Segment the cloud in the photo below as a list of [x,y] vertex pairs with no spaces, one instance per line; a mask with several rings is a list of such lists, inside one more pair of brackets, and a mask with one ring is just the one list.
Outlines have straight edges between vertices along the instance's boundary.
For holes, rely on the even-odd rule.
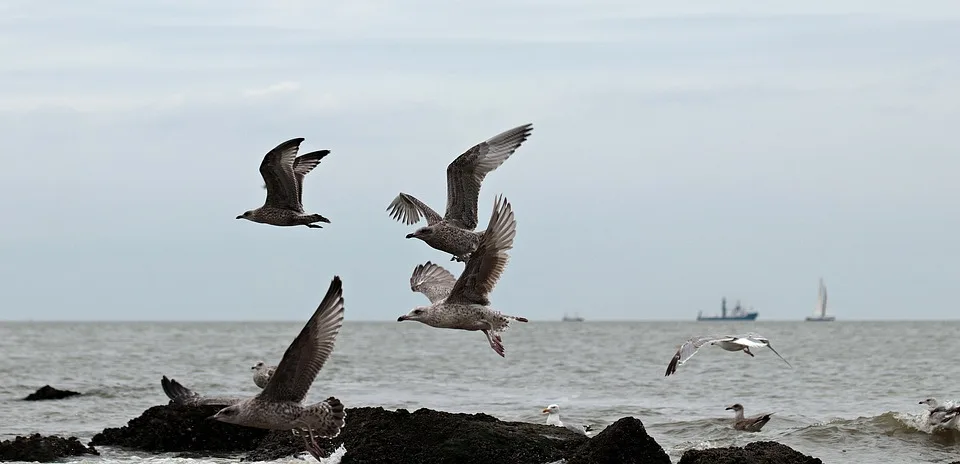
[[244,95],[248,97],[262,97],[280,94],[291,93],[298,91],[301,87],[299,83],[290,81],[284,81],[266,87],[253,89],[248,89],[243,92]]

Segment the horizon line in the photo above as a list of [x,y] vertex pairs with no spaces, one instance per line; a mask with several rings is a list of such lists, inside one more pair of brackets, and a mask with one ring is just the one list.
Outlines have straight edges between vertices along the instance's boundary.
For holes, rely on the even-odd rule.
[[[140,319],[91,319],[87,320],[67,319],[0,319],[0,323],[282,323],[303,322],[303,319],[279,319],[275,320],[261,319],[178,319],[162,320]],[[726,321],[698,321],[694,319],[595,319],[580,321],[565,321],[557,319],[530,319],[531,322],[581,323],[604,322],[695,322],[716,323],[751,322],[811,322],[804,319],[770,319],[747,321],[732,320]],[[826,322],[946,322],[960,321],[960,318],[920,319],[840,319]],[[369,323],[397,323],[391,319],[345,319],[344,322]]]

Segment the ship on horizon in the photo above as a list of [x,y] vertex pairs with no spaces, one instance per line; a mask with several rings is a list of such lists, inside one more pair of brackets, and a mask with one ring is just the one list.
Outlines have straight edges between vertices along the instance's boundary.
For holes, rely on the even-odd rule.
[[576,314],[572,317],[570,317],[565,313],[562,319],[563,322],[582,322],[585,320],[577,314]]
[[751,321],[756,319],[758,315],[758,311],[745,311],[738,300],[732,311],[728,314],[725,297],[723,297],[721,307],[721,316],[703,316],[702,311],[698,312],[697,321]]

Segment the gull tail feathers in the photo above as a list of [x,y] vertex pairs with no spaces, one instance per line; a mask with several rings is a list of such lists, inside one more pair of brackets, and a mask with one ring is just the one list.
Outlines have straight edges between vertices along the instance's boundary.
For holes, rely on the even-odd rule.
[[332,420],[326,422],[325,426],[313,430],[321,437],[332,438],[338,436],[342,428],[345,424],[346,413],[345,408],[341,401],[335,397],[330,397],[321,403],[326,410]]
[[175,380],[169,379],[164,375],[161,380],[161,384],[164,392],[171,401],[172,403],[181,404],[187,404],[199,397],[199,395],[181,384]]

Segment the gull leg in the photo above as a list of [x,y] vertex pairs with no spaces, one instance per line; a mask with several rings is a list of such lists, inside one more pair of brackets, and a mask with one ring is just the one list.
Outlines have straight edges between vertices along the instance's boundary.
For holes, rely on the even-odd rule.
[[321,228],[323,227],[318,225],[312,224],[305,224],[306,227],[311,228]]
[[750,348],[746,348],[745,347],[744,352],[752,357],[756,357],[755,356],[749,349]]
[[499,334],[493,333],[486,329],[481,330],[486,336],[491,347],[494,351],[502,357],[505,357],[505,351]]
[[312,428],[307,429],[310,439],[310,444],[312,447],[311,453],[319,462],[322,459],[320,455],[321,449],[319,445],[317,444],[315,436],[313,433]]
[[298,434],[302,439],[304,444],[305,450],[309,452],[316,459],[320,462],[321,458],[318,452],[311,444],[307,439],[307,435],[302,433]]

